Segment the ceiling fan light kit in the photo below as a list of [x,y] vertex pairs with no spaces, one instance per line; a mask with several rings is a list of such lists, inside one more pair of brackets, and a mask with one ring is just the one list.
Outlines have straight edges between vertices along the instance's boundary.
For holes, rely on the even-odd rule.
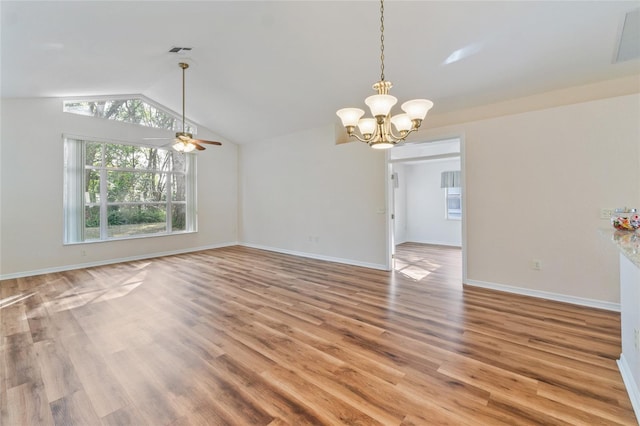
[[[404,102],[401,106],[404,113],[391,116],[391,109],[397,103],[397,99],[388,93],[393,83],[385,80],[384,71],[384,0],[380,0],[381,57],[381,79],[371,87],[378,93],[365,99],[365,104],[370,108],[371,114],[376,118],[361,118],[366,113],[360,108],[343,108],[336,112],[346,130],[349,137],[353,137],[376,149],[388,149],[405,140],[408,135],[418,129],[429,111],[433,106],[433,102],[425,99],[417,99]],[[356,126],[360,134],[356,133]]]
[[189,64],[185,62],[180,62],[179,66],[182,70],[182,132],[177,132],[172,147],[175,150],[179,152],[190,152],[194,150],[206,150],[201,144],[223,145],[220,142],[203,140],[199,139],[193,139],[193,134],[183,131],[186,129],[185,124],[185,71],[189,66]]

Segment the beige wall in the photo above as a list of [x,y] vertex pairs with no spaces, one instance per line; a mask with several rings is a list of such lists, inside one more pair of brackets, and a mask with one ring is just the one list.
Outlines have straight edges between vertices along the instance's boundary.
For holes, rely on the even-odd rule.
[[[639,94],[608,97],[597,89],[595,99],[568,104],[564,95],[560,106],[541,107],[554,101],[536,95],[532,111],[486,118],[438,127],[429,127],[429,118],[416,140],[432,140],[458,136],[463,138],[463,169],[465,180],[467,283],[488,286],[615,309],[619,301],[617,252],[599,230],[610,229],[608,221],[600,219],[600,208],[640,205],[640,166],[638,162],[640,146],[640,98]],[[385,205],[385,156],[359,143],[334,145],[335,128],[322,128],[260,143],[243,146],[241,153],[242,242],[283,251],[381,266],[386,264],[386,218],[378,213]],[[540,272],[530,268],[533,259],[543,262]],[[527,109],[520,103],[518,110]]]
[[[600,219],[600,208],[640,205],[640,168],[637,160],[640,148],[640,96],[635,94],[554,107],[427,130],[422,136],[429,138],[441,134],[458,134],[464,137],[465,162],[467,256],[467,278],[469,283],[505,286],[614,303],[619,302],[617,256],[600,232],[601,228],[609,229],[609,221]],[[530,269],[533,258],[542,261],[542,269],[537,271]]]
[[323,127],[241,147],[241,226],[240,241],[249,245],[320,258],[342,261],[378,268],[386,268],[385,157],[383,152],[373,150],[361,143],[334,145],[334,126]]
[[[0,226],[0,276],[4,277],[47,270],[66,269],[86,264],[104,263],[113,260],[148,256],[157,253],[184,251],[205,247],[235,243],[237,239],[237,146],[230,143],[202,152],[198,158],[198,182],[199,232],[191,234],[63,246],[63,133],[118,141],[141,142],[145,136],[166,136],[166,132],[130,124],[79,116],[62,112],[62,99],[3,99],[1,113]],[[216,138],[209,132],[200,128],[199,137]]]

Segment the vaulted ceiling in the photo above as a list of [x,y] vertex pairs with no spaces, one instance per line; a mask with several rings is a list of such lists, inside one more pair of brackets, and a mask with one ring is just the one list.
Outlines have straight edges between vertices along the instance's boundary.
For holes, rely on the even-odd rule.
[[[380,78],[379,2],[373,1],[110,1],[32,2],[0,1],[1,27],[1,97],[36,97],[132,94],[142,94],[176,111],[181,111],[181,71],[176,63],[186,60],[192,65],[187,72],[187,116],[232,142],[249,143],[300,130],[339,122],[334,111],[345,106],[365,107],[363,99],[373,93],[370,86]],[[430,98],[436,104],[430,114],[439,114],[474,106],[592,82],[640,74],[640,60],[636,58],[616,63],[615,59],[626,13],[640,8],[638,1],[558,1],[536,2],[504,1],[385,1],[385,78],[395,83],[391,93],[402,101],[418,97]],[[193,50],[170,54],[171,47],[189,47]]]

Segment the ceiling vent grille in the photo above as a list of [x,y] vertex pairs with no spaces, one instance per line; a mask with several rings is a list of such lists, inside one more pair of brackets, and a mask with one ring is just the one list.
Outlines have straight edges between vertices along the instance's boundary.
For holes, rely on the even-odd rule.
[[628,12],[625,16],[624,22],[620,36],[618,47],[615,58],[614,63],[622,62],[640,58],[640,8]]
[[169,53],[178,53],[187,51],[191,51],[193,49],[190,47],[174,47],[169,50]]

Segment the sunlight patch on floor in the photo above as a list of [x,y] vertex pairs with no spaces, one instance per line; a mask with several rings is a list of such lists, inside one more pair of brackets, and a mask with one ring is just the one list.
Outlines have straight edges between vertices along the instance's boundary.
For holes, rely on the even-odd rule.
[[426,268],[415,264],[398,259],[395,260],[394,270],[398,272],[406,277],[411,279],[415,281],[419,281],[423,279],[441,267],[441,265],[423,260],[422,259],[421,263],[426,263]]
[[32,293],[26,294],[22,293],[17,295],[11,296],[0,300],[0,309],[7,307],[26,299],[34,295],[36,293]]
[[98,303],[126,296],[143,283],[146,278],[146,272],[142,272],[131,278],[126,280],[124,284],[111,288],[100,288],[78,292],[74,289],[67,290],[55,299],[45,304],[46,308],[54,312],[59,312],[76,308],[93,303]]
[[104,294],[94,300],[92,303],[96,303],[117,298],[126,296],[128,294],[140,285],[142,284],[142,280],[140,282],[128,284],[108,291]]
[[419,281],[431,274],[431,271],[426,270],[416,266],[409,266],[399,271],[401,274],[415,281]]

